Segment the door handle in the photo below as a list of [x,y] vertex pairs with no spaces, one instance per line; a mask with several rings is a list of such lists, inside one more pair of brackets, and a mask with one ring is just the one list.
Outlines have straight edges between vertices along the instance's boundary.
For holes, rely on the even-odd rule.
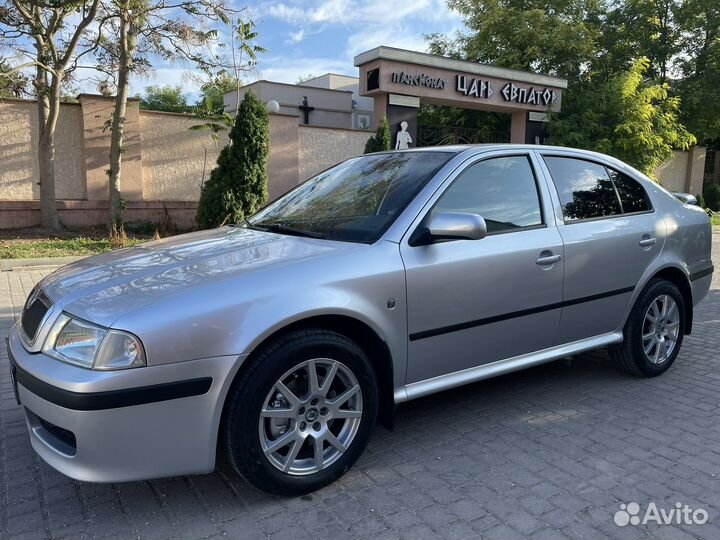
[[555,264],[561,260],[561,255],[558,254],[554,255],[542,255],[536,260],[536,264],[543,266]]
[[647,236],[644,236],[639,242],[639,246],[644,247],[649,247],[655,244],[656,242],[656,238]]

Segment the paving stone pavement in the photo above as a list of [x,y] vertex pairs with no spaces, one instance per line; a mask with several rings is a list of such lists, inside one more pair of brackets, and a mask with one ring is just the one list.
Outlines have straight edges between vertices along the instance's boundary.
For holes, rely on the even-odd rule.
[[[712,293],[697,309],[695,326],[672,370],[655,379],[638,379],[617,371],[602,352],[554,363],[412,402],[399,409],[394,432],[378,427],[365,455],[340,481],[316,493],[298,498],[275,498],[253,489],[226,468],[209,475],[110,485],[82,483],[68,479],[41,462],[31,449],[23,416],[12,396],[5,349],[0,349],[0,539],[84,538],[153,539],[257,538],[400,539],[582,539],[615,538],[720,539],[720,274],[716,271]],[[708,511],[709,524],[686,526],[616,526],[612,518],[623,502],[668,509],[678,502]],[[33,284],[51,269],[0,272],[0,338],[6,335]],[[714,235],[715,267],[720,268],[720,235]]]

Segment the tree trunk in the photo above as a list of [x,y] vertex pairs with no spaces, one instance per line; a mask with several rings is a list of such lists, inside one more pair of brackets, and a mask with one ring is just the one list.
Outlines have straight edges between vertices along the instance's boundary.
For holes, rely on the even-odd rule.
[[109,227],[122,224],[121,187],[122,157],[124,137],[124,131],[127,109],[127,102],[129,91],[129,75],[132,65],[132,57],[134,53],[134,40],[130,34],[127,5],[123,4],[121,8],[121,19],[119,45],[118,85],[112,122],[110,155],[109,194]]
[[55,132],[60,104],[60,83],[53,78],[52,84],[48,85],[47,74],[39,69],[36,77],[39,134],[38,155],[40,195],[41,227],[57,231],[61,229],[56,206],[54,165],[55,159]]

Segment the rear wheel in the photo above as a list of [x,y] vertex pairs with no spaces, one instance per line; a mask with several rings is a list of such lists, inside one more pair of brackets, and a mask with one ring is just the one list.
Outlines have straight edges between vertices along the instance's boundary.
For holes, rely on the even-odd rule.
[[682,295],[674,283],[661,279],[656,279],[651,281],[639,296],[632,310],[624,329],[624,340],[621,346],[611,349],[610,354],[622,369],[631,373],[642,376],[656,376],[667,370],[675,360],[678,354],[683,340],[685,327],[685,307]]
[[378,398],[374,372],[366,354],[352,341],[338,333],[322,330],[303,330],[283,336],[262,350],[242,374],[229,399],[224,428],[226,450],[231,462],[239,473],[258,488],[275,494],[292,495],[310,492],[330,483],[345,473],[366,448],[376,418]]

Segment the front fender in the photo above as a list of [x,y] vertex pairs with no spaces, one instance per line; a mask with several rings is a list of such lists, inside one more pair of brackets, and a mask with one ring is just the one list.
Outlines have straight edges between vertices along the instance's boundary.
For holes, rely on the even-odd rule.
[[[251,354],[262,342],[289,326],[316,317],[327,316],[346,317],[361,322],[374,331],[387,346],[393,359],[393,371],[396,385],[404,384],[406,369],[407,345],[407,326],[404,294],[395,294],[404,290],[389,283],[387,290],[382,295],[383,285],[371,295],[330,286],[312,290],[298,291],[290,297],[252,305],[247,312],[241,327],[239,345],[245,354]],[[393,307],[389,309],[388,304],[389,299],[394,299]]]

